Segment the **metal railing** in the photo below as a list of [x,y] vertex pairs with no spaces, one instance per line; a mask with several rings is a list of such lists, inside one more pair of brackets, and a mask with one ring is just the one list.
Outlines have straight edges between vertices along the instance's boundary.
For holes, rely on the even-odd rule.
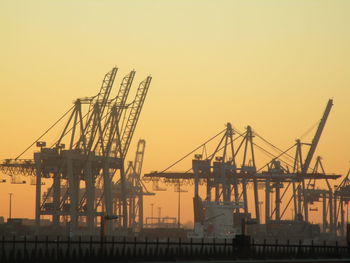
[[281,244],[277,242],[273,243],[264,242],[260,243],[249,242],[249,239],[234,239],[230,240],[226,239],[172,239],[124,238],[108,237],[102,238],[85,236],[72,238],[68,237],[35,237],[22,237],[4,238],[0,239],[0,262],[49,262],[63,262],[67,263],[72,262],[97,262],[143,260],[162,261],[185,260],[210,260],[214,259],[221,260],[250,259],[305,259],[350,258],[350,249],[346,246],[339,246],[338,243],[331,245],[325,243],[315,245],[312,241],[311,244],[305,245],[300,241],[296,244],[287,243]]

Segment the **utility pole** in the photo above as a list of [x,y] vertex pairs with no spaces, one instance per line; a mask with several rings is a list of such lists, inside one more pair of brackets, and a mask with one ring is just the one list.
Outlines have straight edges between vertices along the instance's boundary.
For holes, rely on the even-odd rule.
[[13,193],[9,193],[9,219],[13,218],[12,217],[12,199]]
[[153,208],[154,204],[153,203],[149,204],[151,205],[151,221],[153,224]]
[[263,201],[259,201],[258,203],[259,207],[259,212],[263,210],[262,209]]
[[180,195],[181,191],[180,186],[180,181],[178,184],[178,227],[179,229],[181,224],[180,223]]
[[181,189],[181,182],[179,179],[175,186],[175,192],[178,192],[178,228],[180,228],[181,224],[181,219],[180,221],[181,213],[181,192],[187,192],[187,190],[185,190]]
[[162,223],[161,222],[161,207],[158,207],[158,224]]

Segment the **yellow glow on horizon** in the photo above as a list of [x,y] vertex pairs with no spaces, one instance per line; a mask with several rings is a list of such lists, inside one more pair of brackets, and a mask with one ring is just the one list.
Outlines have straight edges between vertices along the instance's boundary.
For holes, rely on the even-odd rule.
[[[0,159],[13,158],[35,139],[64,112],[71,106],[74,98],[94,95],[99,88],[103,75],[116,64],[120,69],[117,78],[119,84],[122,76],[132,69],[136,69],[135,85],[149,74],[154,76],[129,153],[129,159],[133,159],[135,144],[140,137],[147,141],[144,171],[161,170],[225,127],[225,123],[230,122],[241,131],[248,125],[282,149],[287,148],[319,119],[329,98],[334,98],[334,104],[316,154],[322,155],[327,172],[345,174],[349,167],[350,145],[349,105],[350,91],[350,15],[350,2],[338,0],[326,1],[257,0],[217,1],[110,1],[81,0],[71,1],[39,1],[1,0],[0,5],[0,32],[2,36],[0,55],[0,83],[2,99],[0,106],[2,128],[0,132]],[[34,186],[0,184],[0,216],[8,216],[8,192],[14,192],[14,217],[34,217]],[[177,195],[170,190],[155,197],[145,198],[146,217],[150,215],[150,202],[162,207],[162,215],[177,216]],[[190,187],[188,193],[183,194],[183,223],[192,219],[192,191]],[[175,169],[182,170],[190,166],[189,160]],[[31,159],[34,148],[25,156]],[[314,132],[304,139],[310,142]]]

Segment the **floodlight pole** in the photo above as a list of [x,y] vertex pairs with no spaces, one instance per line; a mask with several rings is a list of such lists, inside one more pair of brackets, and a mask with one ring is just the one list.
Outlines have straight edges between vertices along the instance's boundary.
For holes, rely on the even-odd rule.
[[13,193],[9,193],[9,219],[13,218],[12,217],[12,199]]

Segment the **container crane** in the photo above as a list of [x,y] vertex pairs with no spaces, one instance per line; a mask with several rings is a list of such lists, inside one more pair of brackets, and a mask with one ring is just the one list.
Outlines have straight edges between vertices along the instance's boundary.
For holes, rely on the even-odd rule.
[[[154,195],[154,193],[149,192],[144,184],[141,179],[141,175],[144,156],[146,143],[145,140],[140,139],[138,142],[134,162],[130,161],[126,170],[126,193],[125,193],[128,204],[128,227],[131,228],[135,231],[140,231],[143,226],[143,197],[145,196]],[[113,195],[115,206],[119,211],[116,213],[122,213],[121,204],[121,179],[113,185]]]
[[[303,175],[307,173],[314,154],[321,136],[327,120],[333,105],[333,100],[329,99],[324,113],[314,137],[311,144],[306,158],[302,167],[302,171],[301,172]],[[305,183],[304,179],[302,183],[304,202],[304,211],[305,221],[308,221],[308,206],[307,195],[305,192],[306,186],[305,188]]]
[[[179,180],[189,181],[193,180],[194,186],[194,220],[195,224],[202,225],[205,220],[203,211],[205,210],[204,204],[202,200],[199,196],[199,185],[202,184],[206,185],[207,191],[207,196],[205,200],[211,200],[212,189],[215,191],[215,201],[219,201],[223,197],[222,201],[230,200],[232,194],[237,204],[243,201],[241,206],[235,208],[235,214],[240,214],[239,212],[242,208],[246,219],[250,218],[248,206],[247,189],[247,184],[252,183],[254,191],[255,217],[258,224],[260,217],[258,186],[265,185],[265,223],[270,226],[280,224],[292,200],[294,200],[295,207],[299,207],[301,212],[301,202],[304,201],[304,208],[307,207],[307,198],[305,190],[305,181],[315,180],[334,180],[340,177],[340,175],[320,173],[316,171],[309,173],[307,169],[315,151],[333,103],[329,100],[305,161],[305,163],[302,158],[301,149],[302,144],[299,139],[296,144],[284,151],[280,150],[260,136],[248,126],[245,133],[241,134],[236,131],[239,135],[231,141],[230,134],[234,133],[229,123],[220,142],[216,148],[214,154],[203,160],[202,154],[195,154],[195,158],[192,162],[192,168],[186,172],[168,172],[166,171],[201,147],[199,147],[161,172],[155,172],[144,175],[145,180],[167,183],[172,183],[176,184]],[[260,149],[274,157],[273,160],[268,163],[263,167],[257,170],[255,162],[254,152],[256,148]],[[270,153],[252,141],[255,135],[281,152],[278,156]],[[282,199],[287,197],[291,184],[293,187],[292,196],[285,206],[281,207]],[[237,166],[237,157],[239,152],[243,152],[243,159],[241,167]],[[270,205],[270,195],[274,192],[276,196],[275,201],[275,206]],[[287,156],[294,161],[294,164],[290,164],[282,159],[283,156]],[[297,149],[295,159],[287,152],[294,148]],[[238,146],[233,147],[233,141],[235,141],[240,137],[244,138],[238,144]],[[232,151],[232,159],[227,159],[227,153]],[[305,217],[304,224],[308,223],[307,211]],[[223,151],[223,156],[218,156],[219,149]],[[250,161],[248,162],[248,154],[250,148]],[[267,166],[267,171],[261,170]],[[205,147],[207,142],[200,146]],[[211,163],[214,158],[215,155],[215,161]],[[299,184],[298,188],[294,187]],[[273,215],[276,217],[272,220]],[[229,185],[229,188],[224,185]]]
[[[99,196],[104,198],[104,206],[109,216],[112,212],[110,189],[112,179],[117,170],[121,170],[121,178],[124,178],[124,160],[134,131],[151,81],[151,76],[140,84],[136,98],[132,104],[127,133],[124,133],[124,137],[116,136],[121,133],[119,123],[123,111],[127,108],[126,101],[135,74],[134,70],[124,78],[117,96],[113,99],[109,98],[118,69],[114,68],[104,76],[99,93],[95,96],[78,99],[74,102],[74,106],[68,111],[37,140],[14,160],[6,160],[0,166],[0,170],[9,174],[16,173],[36,177],[36,225],[40,227],[40,218],[43,214],[52,216],[54,225],[59,225],[61,217],[69,217],[72,233],[76,230],[80,217],[86,217],[89,233],[92,234],[96,219],[105,212],[99,209],[100,203],[95,192],[96,182],[103,180],[103,193]],[[47,147],[45,142],[39,141],[43,136],[65,118],[68,117],[60,137],[51,147]],[[35,144],[40,148],[39,152],[34,153],[34,160],[23,160],[19,159],[22,154]],[[50,178],[54,180],[52,186],[43,197],[41,192],[42,178]],[[82,180],[85,184],[85,193],[81,194],[84,190],[79,187]],[[83,112],[83,105],[88,105],[87,113]],[[123,137],[124,147],[119,146]],[[111,118],[115,121],[108,122]],[[119,148],[119,153],[114,152]],[[66,186],[62,186],[65,181]]]

